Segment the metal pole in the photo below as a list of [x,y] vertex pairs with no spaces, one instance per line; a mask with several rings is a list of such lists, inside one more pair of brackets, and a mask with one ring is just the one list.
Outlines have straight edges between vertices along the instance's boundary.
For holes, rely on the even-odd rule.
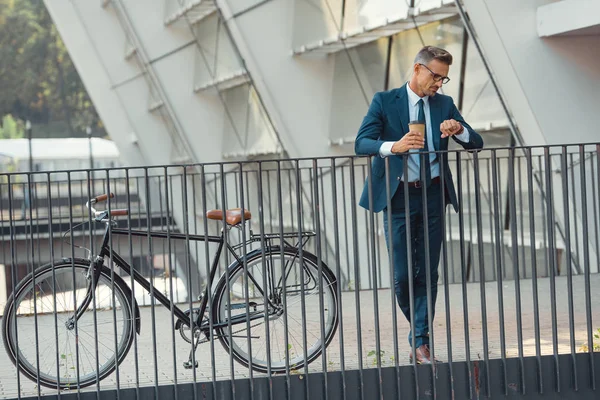
[[94,164],[92,146],[92,131],[90,126],[87,126],[86,129],[86,133],[88,138],[89,150],[89,155],[90,169],[92,169],[94,168]]
[[25,128],[28,140],[29,156],[29,172],[33,172],[33,165],[32,144],[32,133],[31,122],[27,119],[25,123]]

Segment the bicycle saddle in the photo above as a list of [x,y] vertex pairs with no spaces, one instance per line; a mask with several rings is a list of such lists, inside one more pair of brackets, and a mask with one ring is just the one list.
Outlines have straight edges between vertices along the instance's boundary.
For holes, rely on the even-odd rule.
[[[234,209],[230,209],[225,211],[225,219],[228,225],[235,225],[239,224],[242,220],[242,208],[236,208]],[[218,209],[207,211],[206,215],[207,219],[223,221],[223,211]],[[249,210],[244,210],[243,219],[246,220],[251,220],[251,214]]]

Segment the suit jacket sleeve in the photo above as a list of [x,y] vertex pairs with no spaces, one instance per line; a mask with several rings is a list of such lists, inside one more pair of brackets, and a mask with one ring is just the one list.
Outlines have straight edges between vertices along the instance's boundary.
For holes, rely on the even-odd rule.
[[464,142],[453,136],[452,137],[456,142],[466,149],[470,149],[475,150],[483,148],[483,141],[482,137],[467,124],[458,110],[454,104],[452,104],[451,114],[451,118],[457,121],[463,125],[469,132],[469,142]]
[[382,106],[381,93],[376,93],[373,98],[367,113],[363,120],[358,132],[355,142],[355,153],[358,155],[375,155],[379,154],[380,147],[384,142],[381,138],[383,131],[384,123],[385,119]]

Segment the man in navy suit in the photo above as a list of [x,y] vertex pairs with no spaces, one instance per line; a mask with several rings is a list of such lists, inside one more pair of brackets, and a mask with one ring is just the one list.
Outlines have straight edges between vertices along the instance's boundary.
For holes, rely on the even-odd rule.
[[[437,294],[438,266],[443,235],[444,206],[450,202],[458,213],[458,202],[446,153],[434,153],[447,150],[450,137],[466,149],[474,150],[483,148],[483,139],[464,120],[449,96],[437,93],[449,80],[448,75],[453,56],[445,50],[431,46],[425,46],[416,54],[411,81],[397,89],[376,93],[360,127],[355,143],[356,155],[373,155],[371,174],[365,185],[359,205],[374,212],[384,211],[384,225],[387,245],[393,252],[395,294],[400,308],[410,323],[411,319],[409,292],[409,275],[407,234],[411,242],[410,257],[413,282],[415,349],[416,363],[430,363],[426,268],[429,264],[432,302],[434,311]],[[425,135],[408,129],[409,121],[425,121]],[[385,166],[385,157],[389,158],[389,169],[386,175]],[[425,223],[428,232],[428,247],[425,242]],[[391,217],[388,217],[388,199],[391,204]],[[407,161],[407,176],[404,176],[404,161]],[[410,232],[407,232],[406,222],[410,217]],[[429,248],[429,263],[426,256],[426,247]],[[412,332],[408,339],[412,346]],[[388,226],[393,237],[388,237]],[[409,183],[405,193],[405,181]],[[389,181],[389,193],[386,188]]]

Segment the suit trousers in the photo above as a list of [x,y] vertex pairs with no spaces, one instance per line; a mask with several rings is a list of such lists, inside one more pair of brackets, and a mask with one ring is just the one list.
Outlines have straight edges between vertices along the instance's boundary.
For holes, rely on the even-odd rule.
[[[407,320],[411,323],[409,266],[412,273],[412,285],[414,304],[414,321],[415,343],[416,347],[429,343],[429,317],[427,301],[427,267],[429,267],[432,311],[431,319],[433,320],[437,295],[438,275],[438,266],[443,235],[443,220],[445,213],[444,196],[441,192],[441,185],[437,183],[430,185],[424,197],[422,193],[423,188],[409,188],[407,194],[402,181],[391,201],[391,225],[388,219],[388,209],[384,210],[384,225],[387,248],[393,250],[394,282],[395,294],[400,308]],[[409,342],[412,346],[412,330],[408,337]],[[410,217],[410,232],[407,232],[407,223]],[[428,244],[425,239],[425,226],[427,227]],[[427,208],[427,220],[425,220],[424,204]],[[388,226],[391,226],[391,247]],[[405,199],[408,195],[408,209],[406,209]],[[409,262],[408,243],[410,243],[410,267]],[[427,246],[429,250],[429,261],[426,256]],[[423,203],[426,196],[426,204]]]

